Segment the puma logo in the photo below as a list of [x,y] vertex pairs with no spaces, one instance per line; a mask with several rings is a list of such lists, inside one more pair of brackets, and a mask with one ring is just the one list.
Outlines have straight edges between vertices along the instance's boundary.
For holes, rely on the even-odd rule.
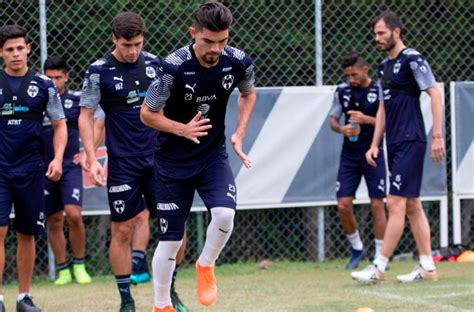
[[45,221],[37,221],[36,224],[42,226],[44,229],[45,227]]
[[118,77],[115,77],[114,75],[113,79],[115,82],[115,80],[123,82],[123,80],[122,76]]
[[383,186],[382,185],[378,185],[377,188],[383,192],[385,191]]
[[227,196],[233,199],[234,201],[235,203],[236,201],[236,195],[234,195],[229,192],[227,192]]
[[392,184],[396,187],[399,192],[400,190],[400,188],[402,184],[403,183],[399,182],[398,183],[394,181]]
[[190,90],[194,93],[195,92],[194,89],[196,85],[196,82],[192,87],[188,84],[185,84],[185,88],[191,89]]

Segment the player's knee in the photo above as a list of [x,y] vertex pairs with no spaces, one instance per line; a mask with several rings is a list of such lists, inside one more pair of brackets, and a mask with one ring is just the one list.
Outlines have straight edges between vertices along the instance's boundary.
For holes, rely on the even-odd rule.
[[49,232],[53,232],[62,231],[63,229],[63,218],[62,211],[59,212],[54,214],[53,214],[47,217],[47,221],[48,229]]
[[394,215],[405,215],[406,211],[406,209],[405,205],[402,205],[399,201],[395,200],[389,198],[387,201],[387,208],[391,216]]
[[230,208],[220,207],[216,207],[211,209],[212,221],[213,222],[218,226],[227,230],[229,230],[233,228],[233,222],[235,214],[235,210]]
[[159,242],[154,254],[153,258],[153,262],[161,261],[165,261],[169,260],[169,258],[175,259],[183,241],[179,240],[180,241],[161,241]]
[[343,201],[339,201],[341,202],[338,202],[338,210],[339,214],[345,215],[353,213],[352,212],[352,206],[349,204]]
[[120,222],[113,222],[112,225],[112,239],[121,244],[125,244],[129,242],[131,238],[132,235],[133,225],[130,221]]
[[66,216],[68,223],[70,227],[78,227],[82,225],[82,216],[80,210],[73,210],[69,212],[68,212]]

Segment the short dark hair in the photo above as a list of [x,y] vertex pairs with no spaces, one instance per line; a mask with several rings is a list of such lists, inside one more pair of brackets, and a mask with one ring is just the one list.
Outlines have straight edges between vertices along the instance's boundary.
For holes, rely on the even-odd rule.
[[56,55],[51,55],[53,56],[49,56],[45,61],[43,68],[45,71],[48,70],[62,70],[65,72],[67,72],[67,65],[65,60],[60,56]]
[[20,38],[24,38],[25,41],[28,45],[28,40],[27,31],[23,28],[15,24],[13,25],[6,25],[0,28],[0,46],[2,49],[4,45],[7,40],[12,39]]
[[129,40],[136,36],[141,35],[146,35],[146,31],[145,24],[143,18],[139,15],[135,13],[130,11],[125,11],[127,12],[122,12],[118,14],[113,18],[112,23],[112,31],[114,35],[117,39],[120,38],[124,38],[127,40]]
[[351,52],[343,57],[341,63],[341,67],[344,69],[351,66],[360,66],[358,67],[368,66],[367,62],[365,60],[359,53],[355,52]]
[[392,31],[399,27],[400,31],[400,34],[404,29],[404,27],[398,15],[394,12],[390,10],[387,10],[382,13],[376,17],[372,20],[372,28],[374,28],[376,23],[380,21],[384,21],[387,27]]
[[233,21],[232,13],[226,6],[221,3],[214,0],[210,0],[212,1],[207,1],[199,6],[197,10],[194,13],[194,22],[193,26],[198,30],[205,28],[211,31],[223,31],[229,29]]

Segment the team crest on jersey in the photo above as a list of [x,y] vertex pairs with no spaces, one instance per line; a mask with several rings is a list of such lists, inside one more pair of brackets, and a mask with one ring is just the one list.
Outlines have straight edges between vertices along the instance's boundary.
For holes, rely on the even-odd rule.
[[397,62],[397,64],[396,62],[393,69],[393,73],[395,74],[398,74],[400,70],[401,66],[401,63]]
[[156,73],[155,69],[151,66],[147,66],[146,69],[146,74],[150,79],[154,79],[156,77]]
[[70,99],[65,99],[64,104],[64,108],[69,109],[73,106],[73,101]]
[[125,204],[124,200],[116,200],[113,202],[113,206],[116,211],[118,214],[122,214],[125,208]]
[[166,219],[162,218],[160,218],[160,229],[163,234],[167,232],[168,226],[168,221]]
[[222,80],[222,85],[224,88],[224,89],[228,90],[232,87],[234,80],[234,76],[229,74],[229,75],[224,76]]
[[38,94],[39,90],[38,86],[32,85],[30,85],[27,90],[28,95],[33,98]]
[[369,102],[369,103],[373,104],[376,100],[377,98],[377,94],[375,93],[371,93],[373,92],[369,93],[368,92],[367,99]]

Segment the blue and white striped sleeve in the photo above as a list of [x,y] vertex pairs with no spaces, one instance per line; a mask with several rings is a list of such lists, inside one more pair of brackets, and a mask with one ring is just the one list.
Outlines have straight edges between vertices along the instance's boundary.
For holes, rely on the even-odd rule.
[[173,70],[172,65],[167,63],[163,63],[163,66],[160,67],[158,71],[156,80],[150,85],[146,95],[145,102],[151,111],[157,112],[163,107],[165,106],[166,102],[170,96],[171,90],[174,80],[174,75],[175,71]]
[[244,94],[249,92],[253,87],[255,83],[255,75],[254,66],[252,61],[249,55],[245,54],[245,56],[242,62],[243,62],[244,68],[245,68],[244,79],[238,83],[238,88],[240,92]]
[[329,115],[332,117],[336,117],[338,118],[341,116],[342,112],[342,106],[339,99],[339,88],[337,88],[334,94],[333,100]]
[[410,61],[410,67],[412,71],[414,77],[420,89],[421,90],[425,90],[436,85],[436,81],[433,73],[430,66],[424,58],[419,54],[414,60]]
[[48,96],[48,101],[46,111],[46,113],[48,117],[51,121],[55,121],[63,119],[65,119],[65,115],[63,109],[63,107],[61,101],[60,96],[56,88],[51,81],[47,84]]
[[105,120],[105,113],[101,107],[100,105],[99,105],[96,110],[94,114],[94,120]]
[[100,74],[95,65],[91,65],[87,71],[83,83],[82,92],[80,100],[79,106],[95,110],[99,104],[101,99],[100,82]]

